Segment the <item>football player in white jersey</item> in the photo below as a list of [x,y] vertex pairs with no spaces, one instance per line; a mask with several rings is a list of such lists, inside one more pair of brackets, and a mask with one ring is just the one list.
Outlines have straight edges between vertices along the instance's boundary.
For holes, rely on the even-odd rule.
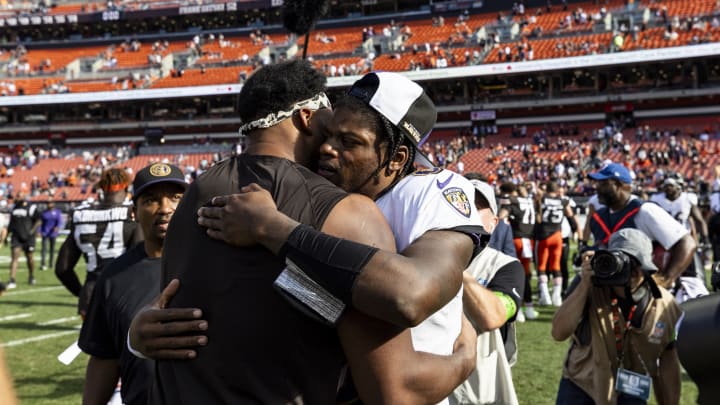
[[[708,227],[697,206],[697,200],[692,198],[688,193],[682,191],[681,183],[673,178],[668,178],[663,181],[662,192],[654,194],[649,200],[659,205],[696,237],[699,232],[701,242],[708,242]],[[681,302],[687,299],[709,294],[705,285],[704,270],[697,252],[687,269],[683,272],[680,278],[681,287],[677,291],[676,295]]]
[[[374,199],[388,221],[395,237],[398,251],[409,257],[422,257],[413,248],[415,241],[433,237],[436,231],[457,229],[461,227],[481,226],[474,204],[474,188],[468,180],[453,172],[436,168],[412,172],[411,154],[422,159],[421,153],[398,142],[380,138],[381,133],[391,134],[399,132],[415,146],[429,135],[404,131],[402,122],[412,112],[402,111],[402,95],[409,93],[422,94],[422,88],[400,75],[387,73],[367,74],[349,90],[350,96],[337,105],[334,117],[330,125],[328,141],[322,146],[318,173],[345,190],[359,192]],[[462,290],[458,287],[449,302],[412,330],[414,347],[418,350],[439,354],[450,354],[459,329],[462,310]],[[366,124],[357,124],[379,119],[388,121],[401,130],[374,129]],[[396,143],[394,157],[381,149],[383,144]],[[383,188],[379,176],[390,176],[394,180]],[[446,248],[453,250],[459,247],[452,240]],[[426,258],[426,265],[432,266],[431,262],[442,258]],[[392,173],[392,166],[403,167],[396,173]],[[399,122],[392,119],[394,113],[399,115]],[[409,153],[407,157],[401,157],[406,149]],[[461,275],[464,267],[456,269]],[[472,246],[465,244],[464,250]]]
[[[401,122],[410,112],[402,111],[404,87],[420,94],[423,88],[400,75],[387,73],[371,73],[356,83],[349,92],[350,96],[336,106],[335,115],[330,125],[328,141],[322,146],[319,173],[345,190],[359,192],[374,199],[388,221],[396,239],[397,249],[407,257],[426,261],[425,266],[434,267],[434,262],[441,263],[442,257],[425,257],[414,248],[416,242],[433,238],[438,231],[457,230],[462,233],[469,232],[460,228],[481,226],[474,203],[474,188],[468,180],[453,172],[436,168],[404,174],[411,170],[410,155],[423,156],[400,142],[380,138],[381,132],[397,134],[398,130],[383,131],[361,123],[372,122],[376,116],[400,128],[404,126]],[[447,304],[412,329],[413,344],[416,350],[439,354],[450,354],[459,330],[462,311],[462,288],[455,288],[456,292]],[[412,130],[400,133],[416,147],[429,133],[413,138]],[[446,244],[448,251],[471,247],[465,243],[459,246],[457,241],[448,240],[437,243]],[[380,152],[385,143],[397,143],[395,154]],[[379,176],[389,176],[394,179],[389,186],[383,187]],[[462,274],[463,268],[445,269],[448,277],[453,277],[453,271]],[[394,107],[401,110],[398,124],[392,118]],[[395,175],[392,166],[403,167]],[[404,150],[408,150],[410,156],[403,158]]]

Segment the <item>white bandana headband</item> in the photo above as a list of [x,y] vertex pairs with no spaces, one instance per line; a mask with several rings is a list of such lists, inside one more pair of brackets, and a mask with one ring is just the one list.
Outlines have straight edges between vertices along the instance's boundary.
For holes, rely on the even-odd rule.
[[304,108],[310,109],[315,111],[324,108],[331,108],[331,104],[327,96],[324,92],[320,92],[313,97],[305,100],[300,101],[294,104],[290,110],[284,111],[273,112],[262,118],[257,119],[241,125],[239,129],[240,134],[243,135],[255,129],[262,128],[269,128],[278,124],[284,120],[291,117],[295,112]]

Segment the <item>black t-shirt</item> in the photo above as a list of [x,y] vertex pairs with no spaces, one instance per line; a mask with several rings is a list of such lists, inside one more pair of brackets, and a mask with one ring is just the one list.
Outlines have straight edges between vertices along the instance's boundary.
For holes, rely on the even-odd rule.
[[11,233],[13,238],[23,242],[31,240],[35,236],[32,232],[33,224],[41,220],[41,214],[35,204],[31,205],[26,201],[20,201],[13,206],[8,227],[8,232]]
[[97,281],[90,307],[80,333],[79,346],[85,352],[96,357],[106,359],[118,359],[121,373],[123,403],[129,405],[139,404],[146,405],[149,386],[152,381],[154,363],[150,360],[139,359],[130,353],[126,346],[127,333],[134,316],[142,307],[150,303],[159,292],[161,275],[161,258],[148,258],[143,243],[139,243],[108,265]]
[[128,205],[119,204],[117,205],[104,205],[82,206],[74,211],[71,218],[70,233],[76,245],[82,252],[86,260],[88,272],[101,272],[104,266],[125,252],[132,239],[133,234],[137,225],[132,218],[132,208]]
[[171,307],[199,307],[209,324],[207,346],[198,349],[198,358],[191,361],[157,361],[156,378],[151,395],[153,404],[283,404],[288,403],[333,404],[344,358],[335,330],[314,321],[300,313],[273,288],[273,282],[285,267],[284,260],[262,247],[236,248],[208,237],[205,229],[197,225],[197,210],[215,196],[237,193],[241,187],[254,181],[270,192],[280,211],[294,219],[320,229],[331,209],[347,194],[329,182],[295,163],[276,157],[241,155],[221,162],[211,168],[190,185],[172,218],[165,243],[162,268],[164,285],[174,277],[180,280],[180,290],[170,303]]

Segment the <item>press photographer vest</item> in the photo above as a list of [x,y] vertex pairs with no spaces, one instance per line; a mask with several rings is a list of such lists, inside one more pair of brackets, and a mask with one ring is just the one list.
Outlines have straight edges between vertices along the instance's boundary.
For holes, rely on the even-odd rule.
[[[483,332],[478,335],[476,347],[477,351],[476,367],[468,379],[458,386],[450,396],[449,401],[451,405],[460,404],[491,404],[500,403],[508,405],[519,404],[512,379],[511,368],[517,361],[517,342],[515,326],[515,322],[508,322],[506,325],[507,337],[503,339],[500,328],[490,331]],[[475,257],[465,271],[470,273],[481,284],[486,285],[492,280],[500,269],[517,259],[492,248],[486,247]]]
[[644,201],[638,198],[634,198],[622,209],[612,214],[609,208],[605,206],[594,213],[590,220],[590,228],[595,241],[595,246],[606,246],[611,235],[621,229],[626,228],[636,228],[634,218],[639,211]]
[[[592,287],[586,306],[583,320],[573,335],[571,345],[564,363],[563,376],[571,381],[592,397],[596,404],[616,404],[617,394],[614,389],[615,377],[618,366],[618,353],[616,347],[616,334],[613,328],[612,296],[609,288]],[[647,373],[654,378],[663,378],[658,369],[658,360],[675,340],[675,326],[682,312],[671,294],[661,287],[657,298],[651,295],[644,311],[638,310],[639,314],[635,316],[622,346],[625,353],[623,363],[625,369],[643,374]],[[621,337],[625,331],[627,321],[621,312],[618,319]],[[583,342],[581,328],[584,323],[590,338],[590,342]]]

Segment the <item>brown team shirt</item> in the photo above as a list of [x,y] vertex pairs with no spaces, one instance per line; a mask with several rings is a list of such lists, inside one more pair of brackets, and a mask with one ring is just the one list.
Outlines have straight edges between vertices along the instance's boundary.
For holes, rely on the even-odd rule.
[[274,157],[241,155],[221,162],[202,175],[189,188],[173,216],[165,242],[163,260],[163,287],[173,278],[180,278],[180,290],[170,303],[174,307],[199,307],[209,323],[209,345],[199,349],[197,359],[186,361],[158,361],[151,404],[284,404],[288,403],[333,404],[344,357],[335,330],[322,325],[301,314],[274,290],[273,282],[285,267],[284,261],[263,247],[237,248],[209,238],[197,222],[197,210],[215,196],[237,193],[242,186],[255,182],[270,191],[280,211],[300,222],[320,228],[331,210],[347,194],[327,181],[294,162]]

